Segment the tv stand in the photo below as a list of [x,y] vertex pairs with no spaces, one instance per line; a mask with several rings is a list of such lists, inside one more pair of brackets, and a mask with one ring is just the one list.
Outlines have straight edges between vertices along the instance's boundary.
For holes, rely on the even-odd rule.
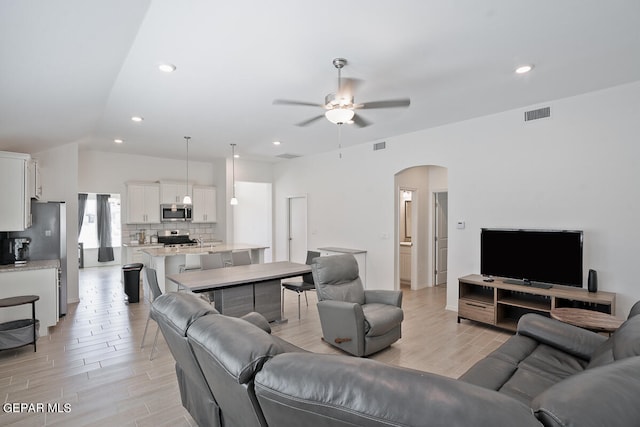
[[458,324],[461,318],[471,320],[510,330],[515,331],[520,317],[527,313],[536,313],[549,317],[552,308],[569,307],[593,310],[614,315],[616,293],[604,292],[589,293],[586,289],[559,285],[554,285],[550,288],[541,288],[534,286],[539,283],[534,282],[529,286],[524,286],[522,281],[515,281],[495,277],[493,282],[483,281],[484,277],[480,275],[470,275],[459,278]]
[[525,279],[521,280],[513,279],[503,279],[503,282],[509,284],[517,285],[526,286],[543,289],[549,289],[553,287],[553,285],[551,284],[540,282],[530,281]]

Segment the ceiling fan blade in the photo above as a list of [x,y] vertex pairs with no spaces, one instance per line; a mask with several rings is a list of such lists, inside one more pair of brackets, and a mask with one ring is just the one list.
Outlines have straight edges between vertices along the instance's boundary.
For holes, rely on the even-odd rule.
[[362,104],[356,108],[366,109],[389,108],[408,107],[410,104],[410,98],[405,98],[403,99],[390,100],[367,102]]
[[372,123],[359,116],[361,115],[356,114],[352,119],[354,124],[359,127],[365,127],[370,125]]
[[296,124],[296,126],[304,127],[309,125],[316,121],[325,117],[324,114],[323,114],[311,118],[304,121]]
[[275,105],[286,105],[305,106],[320,107],[324,107],[324,105],[316,103],[307,102],[301,101],[285,100],[277,99],[273,101],[274,106]]

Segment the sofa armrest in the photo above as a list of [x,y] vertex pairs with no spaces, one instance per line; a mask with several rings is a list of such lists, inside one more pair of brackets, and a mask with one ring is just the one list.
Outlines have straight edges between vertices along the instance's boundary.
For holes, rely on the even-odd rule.
[[241,318],[246,321],[254,325],[268,333],[271,334],[272,331],[268,321],[263,315],[257,312],[251,312],[242,316]]
[[361,354],[364,350],[364,328],[365,320],[362,308],[359,304],[332,300],[325,300],[317,302],[317,304],[324,340],[351,353]]
[[402,291],[382,290],[365,290],[365,304],[378,303],[382,304],[393,305],[397,307],[401,307],[402,301]]
[[590,331],[549,318],[536,314],[529,313],[521,317],[518,323],[517,333],[558,349],[588,361],[598,346],[604,342],[607,338],[594,332]]
[[254,381],[255,391],[268,425],[287,426],[299,425],[454,426],[497,426],[540,427],[530,408],[513,398],[495,391],[434,374],[388,365],[374,360],[335,355],[288,353],[277,355],[266,362]]

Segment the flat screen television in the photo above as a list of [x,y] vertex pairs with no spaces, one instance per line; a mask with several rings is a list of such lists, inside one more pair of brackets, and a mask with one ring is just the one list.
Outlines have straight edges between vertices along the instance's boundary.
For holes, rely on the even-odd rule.
[[493,276],[511,279],[510,283],[520,284],[543,287],[553,284],[582,287],[583,281],[583,232],[574,230],[536,230],[514,229],[496,229],[482,228],[481,233],[481,274],[487,276]]

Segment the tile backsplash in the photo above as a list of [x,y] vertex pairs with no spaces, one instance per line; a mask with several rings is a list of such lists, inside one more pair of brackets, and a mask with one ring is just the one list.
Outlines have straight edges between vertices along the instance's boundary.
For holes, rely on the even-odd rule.
[[216,223],[183,223],[140,224],[122,224],[122,242],[125,243],[136,240],[136,234],[142,230],[145,230],[145,238],[148,243],[151,236],[157,234],[158,230],[174,230],[176,229],[188,231],[191,238],[199,238],[206,242],[219,239],[216,234]]

